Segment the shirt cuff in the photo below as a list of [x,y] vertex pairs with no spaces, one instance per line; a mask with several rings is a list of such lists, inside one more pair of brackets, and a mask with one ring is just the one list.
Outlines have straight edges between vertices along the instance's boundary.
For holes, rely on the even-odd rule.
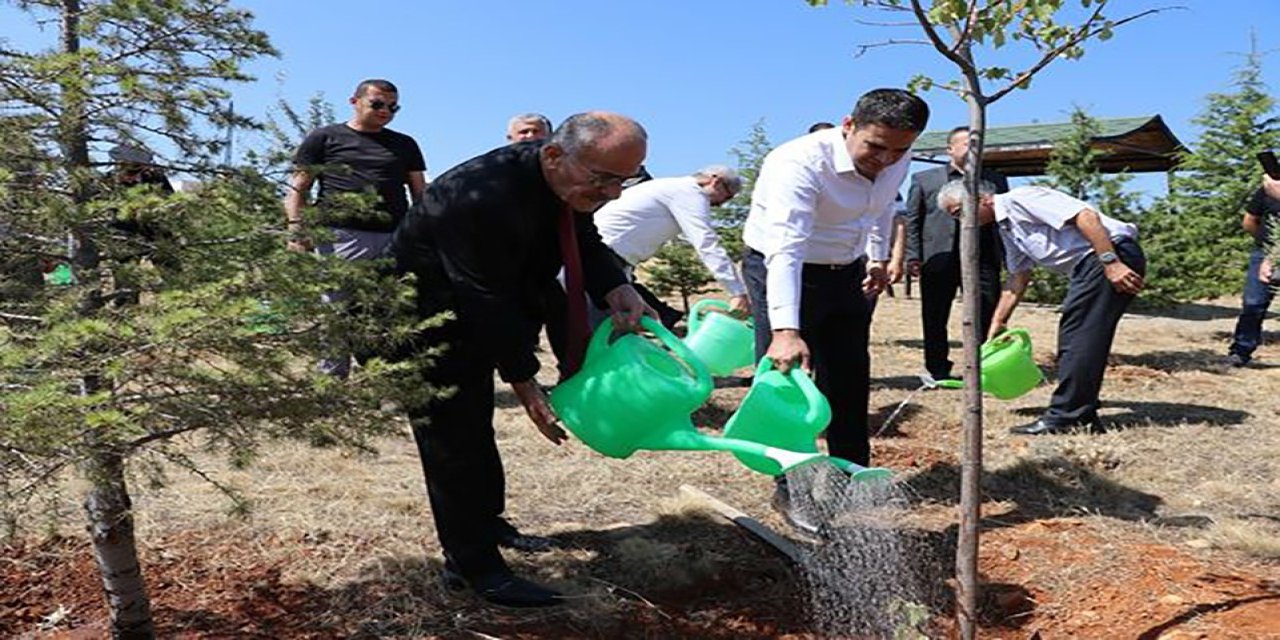
[[783,306],[770,306],[768,313],[771,330],[790,329],[799,330],[799,305],[785,305]]

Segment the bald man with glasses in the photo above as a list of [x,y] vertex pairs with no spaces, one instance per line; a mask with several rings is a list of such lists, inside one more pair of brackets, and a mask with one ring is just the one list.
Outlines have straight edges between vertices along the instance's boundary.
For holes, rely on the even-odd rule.
[[514,575],[499,552],[506,481],[494,434],[494,370],[508,384],[541,434],[557,446],[567,437],[535,378],[541,366],[534,352],[545,313],[540,293],[562,268],[566,271],[569,333],[566,356],[570,373],[581,365],[587,339],[586,294],[611,310],[618,326],[634,330],[642,315],[654,315],[631,286],[593,224],[591,214],[621,193],[621,183],[637,172],[647,152],[647,135],[639,124],[618,114],[595,112],[571,116],[547,140],[506,145],[458,165],[433,182],[421,204],[413,208],[396,231],[391,248],[400,270],[416,274],[419,312],[424,318],[451,311],[455,319],[424,333],[420,348],[447,347],[422,374],[433,388],[454,388],[455,393],[407,407],[422,463],[433,517],[445,558],[445,582],[451,587],[469,587],[488,602],[517,608],[557,605],[562,597],[553,590]]

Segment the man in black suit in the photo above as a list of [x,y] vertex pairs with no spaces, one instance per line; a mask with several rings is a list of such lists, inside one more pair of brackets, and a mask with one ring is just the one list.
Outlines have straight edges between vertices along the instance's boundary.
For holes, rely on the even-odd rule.
[[[952,304],[961,283],[959,240],[959,222],[937,207],[936,196],[943,185],[964,175],[969,147],[969,127],[959,126],[949,133],[947,151],[950,161],[948,165],[912,174],[907,205],[907,267],[911,275],[919,279],[920,287],[926,373],[933,381],[952,378],[952,363],[949,359],[948,333],[947,328]],[[999,235],[994,225],[985,225],[980,230],[980,286],[982,299],[980,335],[986,336],[1000,294],[1000,267],[1002,258]],[[981,178],[992,184],[996,193],[1008,192],[1007,180],[996,172],[984,169]]]
[[464,162],[439,177],[399,225],[390,244],[399,269],[416,274],[419,312],[424,318],[451,311],[456,319],[425,332],[422,346],[446,348],[422,374],[429,388],[455,390],[407,407],[426,480],[429,500],[445,560],[445,580],[450,587],[469,586],[490,603],[512,606],[546,606],[561,602],[559,593],[513,575],[497,548],[513,530],[500,518],[504,508],[504,474],[494,437],[494,370],[508,383],[540,432],[556,445],[567,437],[534,376],[540,368],[535,351],[545,312],[541,293],[563,267],[569,275],[567,359],[579,365],[586,345],[586,294],[612,311],[618,326],[634,329],[642,314],[654,315],[633,289],[594,226],[591,213],[620,194],[623,182],[638,172],[647,150],[647,136],[639,124],[618,114],[593,112],[571,116],[547,140],[511,144]]

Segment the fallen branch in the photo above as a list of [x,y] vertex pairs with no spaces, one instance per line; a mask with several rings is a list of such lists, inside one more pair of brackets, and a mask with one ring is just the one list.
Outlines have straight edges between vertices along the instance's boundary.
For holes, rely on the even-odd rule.
[[800,564],[802,560],[802,552],[792,541],[774,531],[764,524],[732,506],[725,503],[698,488],[688,485],[682,485],[679,490],[687,496],[695,498],[705,503],[722,516],[760,539],[785,555],[795,563]]

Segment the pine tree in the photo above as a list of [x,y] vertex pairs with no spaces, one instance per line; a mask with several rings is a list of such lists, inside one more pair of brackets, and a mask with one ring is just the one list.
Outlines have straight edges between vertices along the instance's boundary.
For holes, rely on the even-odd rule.
[[665,244],[643,267],[644,279],[654,293],[660,296],[679,294],[682,300],[684,314],[688,316],[691,296],[710,291],[709,285],[714,281],[714,277],[702,262],[694,248],[682,239],[678,238]]
[[1155,300],[1176,301],[1207,298],[1240,292],[1243,279],[1239,277],[1253,241],[1240,228],[1241,213],[1251,193],[1259,186],[1261,171],[1256,159],[1257,152],[1280,147],[1280,128],[1274,101],[1262,80],[1262,55],[1255,45],[1234,73],[1231,91],[1209,94],[1204,111],[1193,122],[1204,129],[1194,149],[1181,156],[1178,171],[1171,176],[1169,197],[1157,202],[1142,219],[1143,243],[1149,258],[1147,297]]
[[[397,428],[376,410],[381,397],[409,398],[411,362],[391,366],[375,360],[345,383],[319,374],[313,365],[339,335],[370,351],[400,344],[414,332],[409,288],[347,263],[285,252],[279,185],[250,167],[233,173],[220,166],[224,127],[252,128],[255,123],[226,109],[230,84],[250,80],[241,65],[274,52],[265,34],[252,28],[251,15],[222,0],[50,0],[16,3],[22,16],[62,25],[56,43],[27,51],[0,49],[0,280],[0,508],[15,527],[42,487],[75,468],[88,482],[83,506],[116,637],[147,638],[155,634],[135,537],[128,479],[137,475],[162,480],[154,471],[167,463],[206,477],[174,439],[224,452],[236,463],[249,462],[264,439],[286,437],[367,447],[368,438]],[[167,152],[157,164],[201,176],[200,193],[166,195],[157,187],[125,187],[110,176],[134,167],[110,160],[104,151],[117,142]],[[263,331],[252,319],[263,299],[289,311],[278,328]],[[352,292],[358,316],[319,302],[321,293],[339,288]],[[72,279],[60,286],[45,286],[37,265],[69,266]],[[242,508],[235,492],[220,486]]]
[[742,182],[742,187],[735,197],[714,210],[713,219],[721,236],[722,245],[734,261],[741,261],[743,251],[742,230],[749,213],[754,185],[765,156],[774,148],[768,139],[763,119],[753,124],[746,138],[729,151],[737,160],[736,170]]

